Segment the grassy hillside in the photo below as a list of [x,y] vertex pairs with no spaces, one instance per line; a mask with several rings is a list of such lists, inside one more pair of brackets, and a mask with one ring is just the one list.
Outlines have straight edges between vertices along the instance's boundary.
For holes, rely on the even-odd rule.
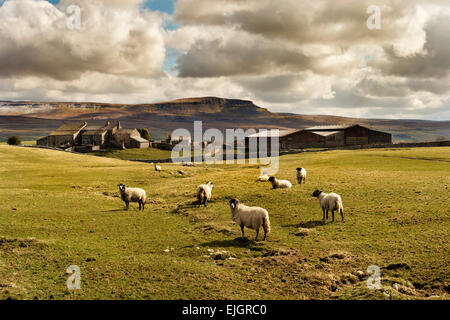
[[131,149],[122,150],[114,149],[110,149],[92,152],[91,155],[106,157],[125,160],[148,160],[167,159],[171,158],[171,151],[154,148],[150,148],[140,149],[133,148]]
[[[260,172],[256,165],[232,165],[200,166],[182,169],[188,172],[184,178],[174,175],[179,166],[164,164],[162,173],[156,173],[151,165],[120,160],[45,150],[3,146],[0,150],[0,283],[0,298],[79,299],[341,299],[387,299],[389,294],[394,299],[429,298],[435,295],[448,300],[449,280],[449,192],[450,148],[424,148],[392,150],[336,151],[283,156],[278,177],[295,180],[295,168],[301,166],[308,169],[307,185],[296,185],[289,191],[271,190],[269,184],[253,182]],[[231,222],[227,200],[237,196],[243,203],[268,208],[273,229],[266,242],[239,240],[239,228]],[[317,200],[310,196],[315,188],[342,194],[346,222],[323,223]],[[149,200],[145,213],[139,212],[135,203],[127,213],[118,195],[119,182],[147,189]],[[209,180],[215,181],[213,200],[208,208],[199,208],[193,204],[195,187]],[[383,290],[368,290],[363,276],[358,277],[357,271],[365,271],[369,265],[381,266]],[[69,291],[66,287],[68,265],[78,265],[81,269],[81,290]],[[247,238],[253,238],[254,230],[246,230]],[[397,290],[391,286],[398,282]]]

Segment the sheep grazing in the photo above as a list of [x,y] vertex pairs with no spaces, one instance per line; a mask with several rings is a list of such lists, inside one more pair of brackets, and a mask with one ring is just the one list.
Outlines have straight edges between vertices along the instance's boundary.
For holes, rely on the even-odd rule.
[[207,206],[208,201],[210,201],[212,196],[212,190],[214,186],[214,183],[212,182],[208,182],[205,184],[199,185],[197,189],[196,196],[199,202],[199,206],[203,204],[206,208]]
[[155,163],[154,162],[154,167],[156,172],[161,172],[162,169],[161,166],[160,166]]
[[271,182],[273,189],[283,188],[287,188],[288,189],[292,187],[292,185],[290,181],[286,180],[280,180],[273,176],[269,178],[268,181]]
[[232,219],[236,224],[240,226],[241,230],[241,237],[244,237],[244,227],[250,228],[256,230],[255,241],[257,240],[259,233],[260,228],[262,227],[264,231],[264,236],[263,241],[266,240],[267,234],[271,233],[270,232],[270,223],[268,211],[262,208],[258,207],[250,207],[243,204],[240,204],[238,199],[232,199],[229,203]]
[[183,164],[183,166],[188,167],[194,167],[194,164],[191,162],[187,162]]
[[297,176],[298,184],[302,184],[302,180],[305,185],[306,181],[306,177],[307,173],[305,169],[303,168],[298,168],[296,169],[297,171]]
[[269,180],[269,176],[268,175],[264,173],[263,175],[259,176],[256,180],[256,182],[267,182]]
[[185,172],[183,170],[179,170],[178,173],[180,175],[184,175]]
[[328,219],[328,211],[331,210],[332,212],[332,220],[334,223],[334,211],[337,210],[341,215],[342,221],[344,221],[343,212],[343,206],[341,196],[335,193],[325,193],[320,190],[315,190],[312,195],[312,196],[317,198],[322,209],[323,213],[323,219],[325,222],[325,216],[326,214],[326,219]]
[[139,210],[140,212],[142,206],[142,211],[146,210],[145,209],[145,204],[147,200],[146,193],[146,191],[142,189],[138,188],[130,188],[126,187],[123,183],[118,185],[120,191],[121,197],[121,199],[125,202],[126,206],[126,210],[129,210],[129,203],[132,202],[138,202],[139,204]]

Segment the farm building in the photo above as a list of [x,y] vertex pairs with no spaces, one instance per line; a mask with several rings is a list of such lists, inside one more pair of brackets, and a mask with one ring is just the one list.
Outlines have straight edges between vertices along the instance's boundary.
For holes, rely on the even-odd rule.
[[[341,126],[320,126],[308,128],[301,130],[279,130],[279,141],[280,151],[286,151],[307,148],[321,148],[340,147],[356,145],[385,144],[392,144],[392,134],[374,130],[358,125],[343,125]],[[248,149],[252,138],[256,140],[259,146],[261,138],[267,139],[267,149],[270,150],[270,133],[264,132],[260,132],[246,137],[246,148]]]
[[119,148],[148,148],[150,144],[148,140],[141,138],[139,131],[136,129],[131,129],[123,128],[119,121],[115,126],[108,121],[104,126],[88,126],[85,121],[82,125],[76,124],[65,124],[53,132],[47,137],[38,140],[37,144],[42,146],[59,147],[71,146],[84,147],[88,150],[97,150],[101,148],[106,148],[110,147]]
[[322,126],[312,127],[304,129],[305,131],[312,132],[316,134],[326,136],[330,141],[334,138],[336,142],[336,146],[368,145],[373,144],[392,144],[392,135],[389,133],[378,131],[358,125],[342,125],[340,126]]
[[64,146],[70,146],[75,145],[81,143],[81,132],[87,125],[86,121],[85,123],[79,124],[64,124],[54,131],[48,136],[37,140],[37,145],[57,147]]

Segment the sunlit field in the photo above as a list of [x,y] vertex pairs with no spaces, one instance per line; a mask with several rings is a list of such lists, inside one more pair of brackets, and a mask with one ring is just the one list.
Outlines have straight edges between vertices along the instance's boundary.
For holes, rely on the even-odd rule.
[[[448,299],[450,270],[449,261],[450,202],[449,197],[450,148],[426,148],[315,152],[280,157],[279,178],[288,179],[294,184],[292,190],[272,190],[270,183],[254,182],[261,172],[257,165],[199,165],[189,168],[173,164],[162,164],[162,173],[155,172],[152,165],[109,158],[38,149],[0,145],[0,299],[41,299]],[[272,230],[266,241],[252,241],[255,231],[246,228],[246,239],[240,239],[240,230],[231,220],[228,201],[236,197],[244,204],[266,208],[269,212]],[[340,194],[343,198],[345,223],[337,214],[336,222],[322,221],[322,213],[317,200],[310,195],[316,189]],[[137,203],[131,203],[129,212],[119,197],[118,183],[147,190],[148,201],[145,212],[139,212]],[[213,198],[208,207],[198,207],[194,197],[196,186],[207,181],[214,181]],[[75,264],[81,268],[81,290],[68,290],[66,268]],[[381,289],[369,290],[366,285],[367,269],[371,265],[379,266],[381,271]],[[305,167],[309,173],[305,185],[297,185],[295,177],[297,167]],[[176,174],[181,168],[185,171],[184,177]]]

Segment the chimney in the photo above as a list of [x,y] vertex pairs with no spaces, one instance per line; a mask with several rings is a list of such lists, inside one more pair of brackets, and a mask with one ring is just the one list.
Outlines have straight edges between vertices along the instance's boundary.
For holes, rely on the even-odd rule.
[[109,126],[111,124],[110,121],[107,121],[106,126]]
[[118,130],[122,128],[121,125],[120,121],[118,121],[117,126],[117,128]]

